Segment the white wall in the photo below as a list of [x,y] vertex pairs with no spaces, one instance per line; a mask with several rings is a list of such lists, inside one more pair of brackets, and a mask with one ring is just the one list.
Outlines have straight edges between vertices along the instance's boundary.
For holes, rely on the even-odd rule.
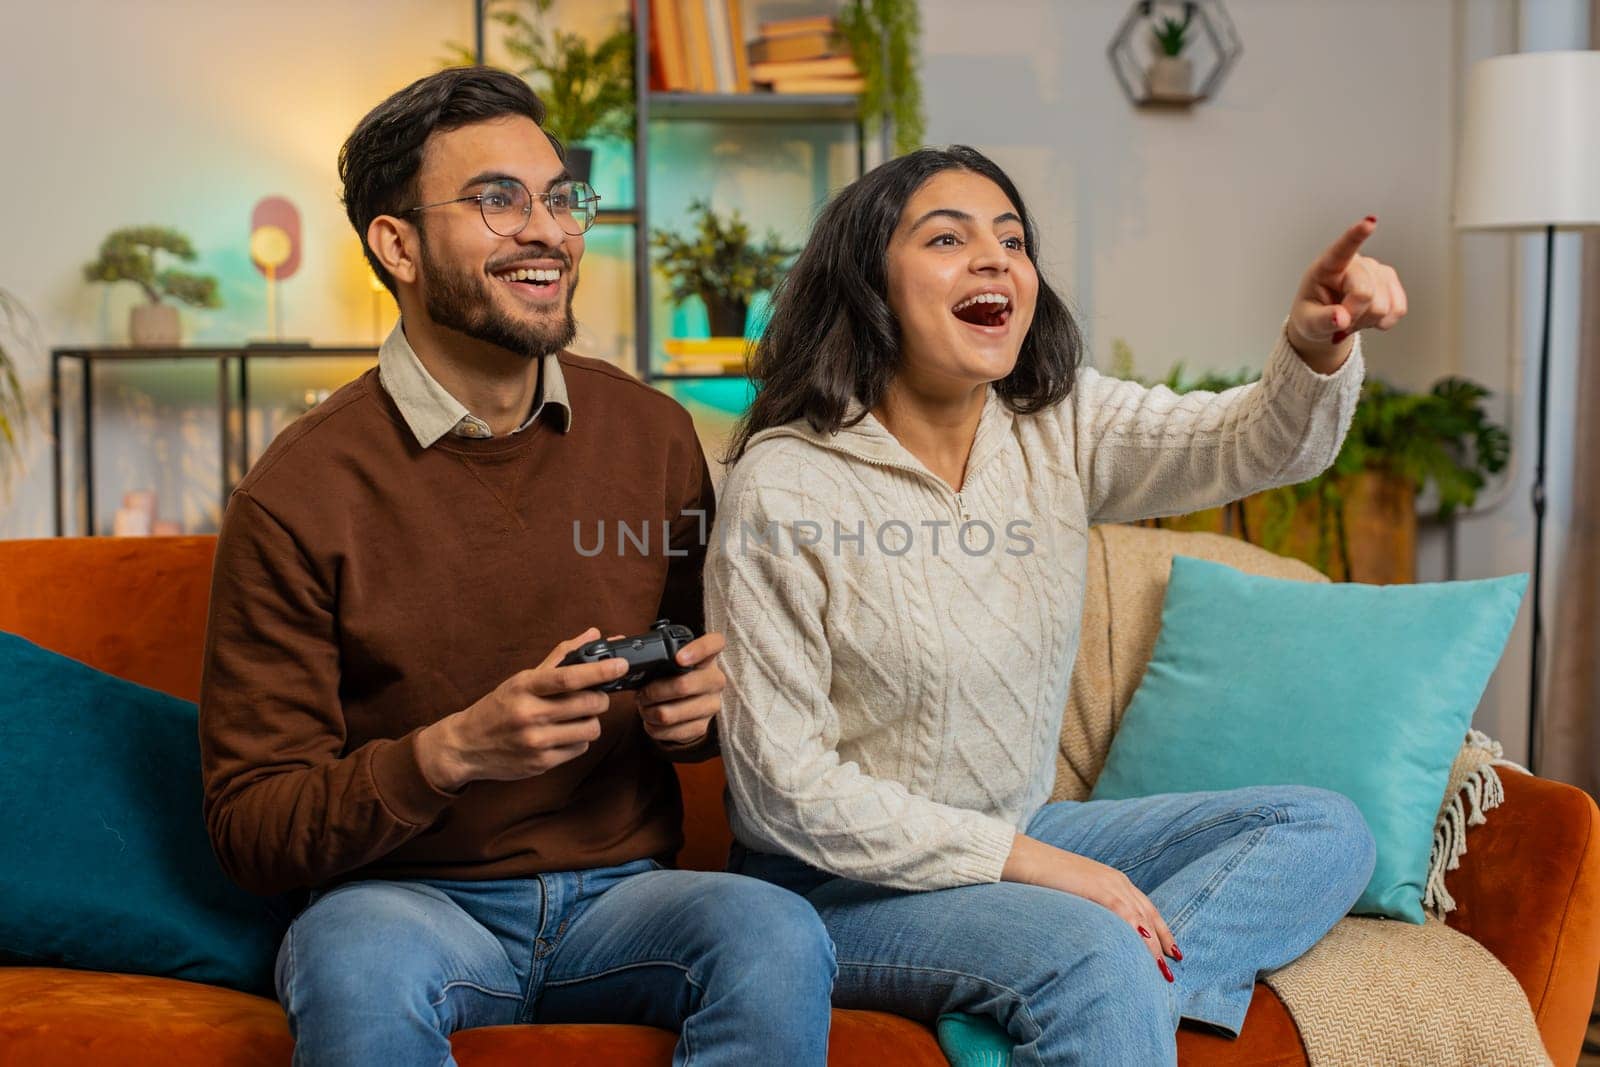
[[1345,0],[1337,4],[1267,0],[1227,0],[1245,52],[1214,98],[1188,111],[1137,110],[1128,104],[1111,72],[1105,50],[1129,5],[1121,0],[1010,0],[990,32],[976,33],[969,6],[957,3],[925,4],[927,99],[930,141],[967,141],[987,149],[1014,175],[1042,225],[1044,250],[1055,280],[1079,312],[1095,359],[1105,366],[1115,337],[1130,343],[1141,373],[1162,373],[1177,359],[1199,367],[1259,366],[1302,273],[1316,254],[1365,213],[1381,218],[1369,252],[1398,266],[1407,283],[1414,311],[1401,330],[1369,341],[1373,366],[1404,385],[1429,381],[1445,346],[1444,292],[1449,257],[1447,183],[1451,163],[1448,103],[1453,71],[1448,0]]

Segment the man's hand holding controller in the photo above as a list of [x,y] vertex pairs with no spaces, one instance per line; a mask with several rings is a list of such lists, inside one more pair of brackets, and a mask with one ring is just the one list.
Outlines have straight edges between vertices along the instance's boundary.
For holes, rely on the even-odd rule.
[[[582,755],[601,734],[599,716],[609,708],[610,696],[596,688],[619,680],[630,671],[630,663],[622,657],[586,663],[563,664],[570,654],[599,635],[594,627],[557,645],[537,667],[516,673],[471,706],[421,730],[417,740],[418,761],[424,777],[436,788],[451,793],[476,780],[519,780],[542,774]],[[646,732],[661,744],[686,745],[701,740],[718,710],[725,679],[715,661],[725,642],[720,634],[708,634],[678,649],[676,661],[685,673],[651,682],[639,691],[640,710]]]
[[639,690],[640,711],[646,733],[658,743],[673,746],[685,746],[697,743],[706,735],[712,721],[720,710],[722,692],[726,685],[726,679],[717,662],[717,657],[726,645],[721,633],[709,633],[693,640],[677,652],[675,661],[685,672],[650,682]]
[[474,780],[519,780],[541,774],[583,754],[600,735],[599,716],[609,707],[609,696],[593,688],[626,674],[628,663],[616,660],[570,666],[559,665],[568,652],[599,635],[594,627],[556,646],[537,667],[516,673],[474,704],[423,729],[417,739],[418,760],[424,776],[437,789],[453,793]]

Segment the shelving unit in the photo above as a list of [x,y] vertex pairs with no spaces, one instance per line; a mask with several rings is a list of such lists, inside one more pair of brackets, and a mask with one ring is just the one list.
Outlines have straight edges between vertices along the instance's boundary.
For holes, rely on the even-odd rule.
[[[633,242],[634,371],[643,380],[661,383],[744,379],[742,373],[682,374],[657,371],[656,340],[651,322],[654,284],[649,235],[652,220],[650,189],[650,135],[652,123],[690,122],[723,124],[774,123],[842,124],[854,131],[856,176],[867,168],[868,140],[858,113],[858,99],[852,95],[814,95],[765,93],[721,94],[650,91],[649,49],[652,0],[631,0],[634,41],[635,126],[633,141],[633,209],[626,211],[601,211],[596,224],[631,225],[635,230]],[[482,62],[487,44],[483,0],[475,0],[477,54]],[[887,159],[892,143],[892,126],[887,115],[881,125],[880,154]]]
[[54,532],[57,537],[66,534],[68,504],[65,477],[66,440],[64,434],[65,403],[63,370],[68,363],[77,363],[79,386],[78,398],[77,470],[82,496],[74,507],[76,532],[84,536],[95,534],[95,366],[151,361],[204,362],[216,367],[219,439],[219,500],[223,506],[250,464],[251,360],[308,359],[377,360],[377,348],[346,346],[246,345],[229,347],[138,347],[118,346],[59,348],[52,350],[50,365],[51,417],[53,455]]
[[635,76],[634,199],[639,225],[634,243],[635,269],[635,370],[642,379],[657,383],[743,379],[744,374],[675,374],[656,370],[656,343],[651,322],[653,274],[649,241],[650,198],[649,193],[650,128],[652,121],[736,123],[835,122],[848,124],[855,131],[857,176],[866,171],[866,134],[859,120],[857,98],[849,95],[815,95],[763,93],[719,94],[650,91],[649,50],[652,0],[637,0],[633,3]]

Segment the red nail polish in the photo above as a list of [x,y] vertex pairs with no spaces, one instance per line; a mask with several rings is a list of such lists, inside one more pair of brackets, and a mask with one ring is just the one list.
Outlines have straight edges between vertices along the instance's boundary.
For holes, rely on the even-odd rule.
[[1332,336],[1332,343],[1337,344],[1342,343],[1349,335],[1348,331],[1337,331]]
[[1165,979],[1170,983],[1176,982],[1174,977],[1168,966],[1164,960],[1158,960],[1158,966]]
[[1150,939],[1152,935],[1147,930],[1141,926],[1137,927],[1138,932],[1144,939]]
[[1376,215],[1369,215],[1365,217],[1365,221],[1372,223],[1376,223],[1377,219]]
[[1171,955],[1175,960],[1182,961],[1183,955],[1175,943],[1171,947]]

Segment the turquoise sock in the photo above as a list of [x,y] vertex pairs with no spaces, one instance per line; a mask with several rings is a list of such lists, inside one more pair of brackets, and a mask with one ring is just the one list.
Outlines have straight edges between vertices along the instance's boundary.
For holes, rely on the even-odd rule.
[[1009,1067],[1014,1044],[1007,1033],[996,1023],[988,1018],[964,1013],[948,1013],[938,1017],[936,1029],[938,1043],[952,1067]]

